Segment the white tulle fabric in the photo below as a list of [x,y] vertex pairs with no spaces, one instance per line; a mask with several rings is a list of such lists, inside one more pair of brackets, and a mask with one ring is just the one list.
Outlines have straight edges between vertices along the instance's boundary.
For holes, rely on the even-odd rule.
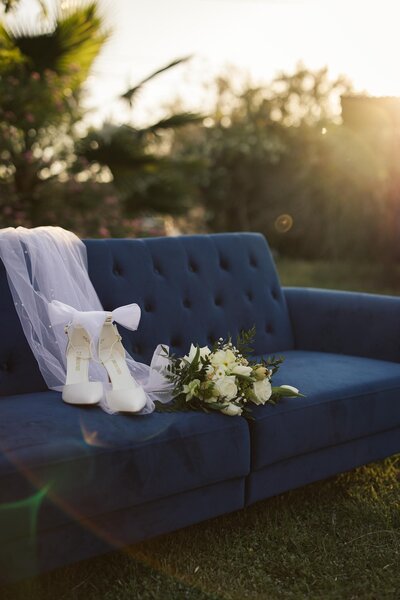
[[[104,310],[88,275],[86,248],[82,241],[73,233],[58,227],[45,226],[31,229],[20,227],[0,230],[0,256],[5,266],[12,296],[27,340],[33,352],[45,381],[50,389],[61,391],[66,379],[66,359],[65,354],[67,339],[63,328],[67,324],[80,324],[86,328],[91,337],[95,360],[91,361],[89,372],[90,381],[103,381],[105,391],[109,385],[107,373],[97,359],[97,342],[100,330],[106,317],[111,315],[114,320],[131,330],[137,329],[140,319],[140,308],[136,303],[115,309],[112,313]],[[154,401],[169,402],[172,396],[172,386],[163,374],[169,361],[161,347],[157,345],[150,366],[136,361],[127,354],[127,363],[133,377],[145,390],[147,401],[143,414],[154,411]],[[108,412],[114,412],[107,406],[105,393],[101,405]]]

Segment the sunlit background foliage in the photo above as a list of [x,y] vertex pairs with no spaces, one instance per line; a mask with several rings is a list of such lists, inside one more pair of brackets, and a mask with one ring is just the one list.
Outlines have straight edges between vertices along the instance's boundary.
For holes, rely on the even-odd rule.
[[283,256],[310,258],[385,259],[386,263],[398,259],[398,195],[400,173],[392,152],[398,142],[392,120],[397,108],[386,100],[357,95],[345,77],[331,78],[327,69],[311,70],[300,63],[293,73],[282,72],[261,88],[244,83],[238,90],[228,72],[209,82],[215,98],[214,108],[201,115],[184,110],[179,100],[162,119],[143,127],[135,124],[135,100],[143,86],[152,86],[152,79],[182,63],[191,63],[187,56],[161,67],[125,92],[119,100],[126,106],[127,122],[121,125],[110,121],[96,127],[89,125],[82,107],[85,85],[95,60],[112,34],[102,17],[97,2],[72,2],[65,8],[51,9],[42,1],[42,16],[35,22],[7,21],[19,1],[3,0],[3,22],[0,28],[0,226],[55,224],[77,231],[78,235],[96,237],[149,235],[211,231],[257,230],[265,234],[273,248]]

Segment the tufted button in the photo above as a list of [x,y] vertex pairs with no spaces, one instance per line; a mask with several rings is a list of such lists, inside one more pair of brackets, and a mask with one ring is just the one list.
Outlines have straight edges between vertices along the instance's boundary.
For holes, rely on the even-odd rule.
[[270,323],[266,325],[266,331],[268,334],[272,334],[273,332],[273,328],[272,323],[271,325]]
[[215,305],[217,306],[221,306],[222,304],[222,298],[218,296],[217,296],[214,301]]
[[246,292],[248,293],[246,294],[249,301],[252,301],[253,299],[253,295],[252,291],[248,291],[250,292]]
[[226,271],[229,270],[229,264],[227,260],[225,258],[221,257],[220,260],[220,267],[221,269]]
[[171,339],[171,346],[176,347],[178,347],[182,345],[182,340],[180,336],[173,336]]
[[158,275],[162,275],[162,273],[160,267],[156,264],[155,264],[153,269],[155,274]]
[[191,308],[192,304],[190,300],[188,299],[184,299],[183,302],[183,306],[186,308]]
[[258,262],[256,258],[252,255],[251,255],[249,261],[251,266],[255,268],[256,267],[258,266]]
[[189,270],[194,273],[196,273],[198,270],[198,266],[192,261],[190,261],[189,264]]
[[133,352],[136,354],[141,354],[142,350],[142,347],[138,344],[136,344],[133,348]]
[[274,300],[277,300],[278,298],[278,294],[276,290],[274,289],[271,291],[271,295]]
[[114,275],[119,276],[123,275],[122,274],[122,270],[120,266],[118,265],[114,265],[113,271]]
[[150,302],[146,302],[144,306],[145,313],[146,312],[152,312],[154,309],[153,304]]
[[214,335],[210,334],[207,337],[207,339],[210,344],[214,344],[215,340],[216,342],[216,337]]
[[11,367],[9,363],[9,362],[4,361],[6,362],[1,363],[0,366],[0,370],[4,372],[9,372],[11,371]]

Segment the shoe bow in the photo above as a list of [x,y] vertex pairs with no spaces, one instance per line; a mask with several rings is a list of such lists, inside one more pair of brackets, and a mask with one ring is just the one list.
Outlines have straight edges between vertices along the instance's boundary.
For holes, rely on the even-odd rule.
[[83,327],[93,334],[98,332],[105,320],[111,317],[111,320],[116,322],[128,329],[133,331],[137,330],[141,316],[141,308],[135,303],[119,307],[111,311],[80,311],[69,305],[59,301],[53,300],[48,307],[50,321],[53,327],[67,324],[74,325],[78,325]]

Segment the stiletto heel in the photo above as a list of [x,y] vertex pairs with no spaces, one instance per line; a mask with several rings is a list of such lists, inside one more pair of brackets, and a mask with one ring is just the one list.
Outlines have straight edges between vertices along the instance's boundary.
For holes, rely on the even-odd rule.
[[106,401],[111,409],[120,412],[138,412],[146,405],[146,398],[145,393],[142,387],[138,385],[130,373],[126,361],[125,350],[121,342],[121,337],[116,326],[112,322],[112,317],[108,316],[105,321],[100,334],[98,355],[101,362],[107,371],[112,387],[110,391],[106,392]]
[[65,327],[65,332],[68,336],[68,343],[66,352],[67,364],[67,369],[66,380],[62,394],[62,398],[66,403],[73,404],[82,404],[86,405],[97,404],[101,399],[103,395],[103,387],[101,382],[90,382],[88,376],[89,366],[89,362],[92,358],[91,346],[91,342],[88,332],[81,326],[74,326],[70,325]]

